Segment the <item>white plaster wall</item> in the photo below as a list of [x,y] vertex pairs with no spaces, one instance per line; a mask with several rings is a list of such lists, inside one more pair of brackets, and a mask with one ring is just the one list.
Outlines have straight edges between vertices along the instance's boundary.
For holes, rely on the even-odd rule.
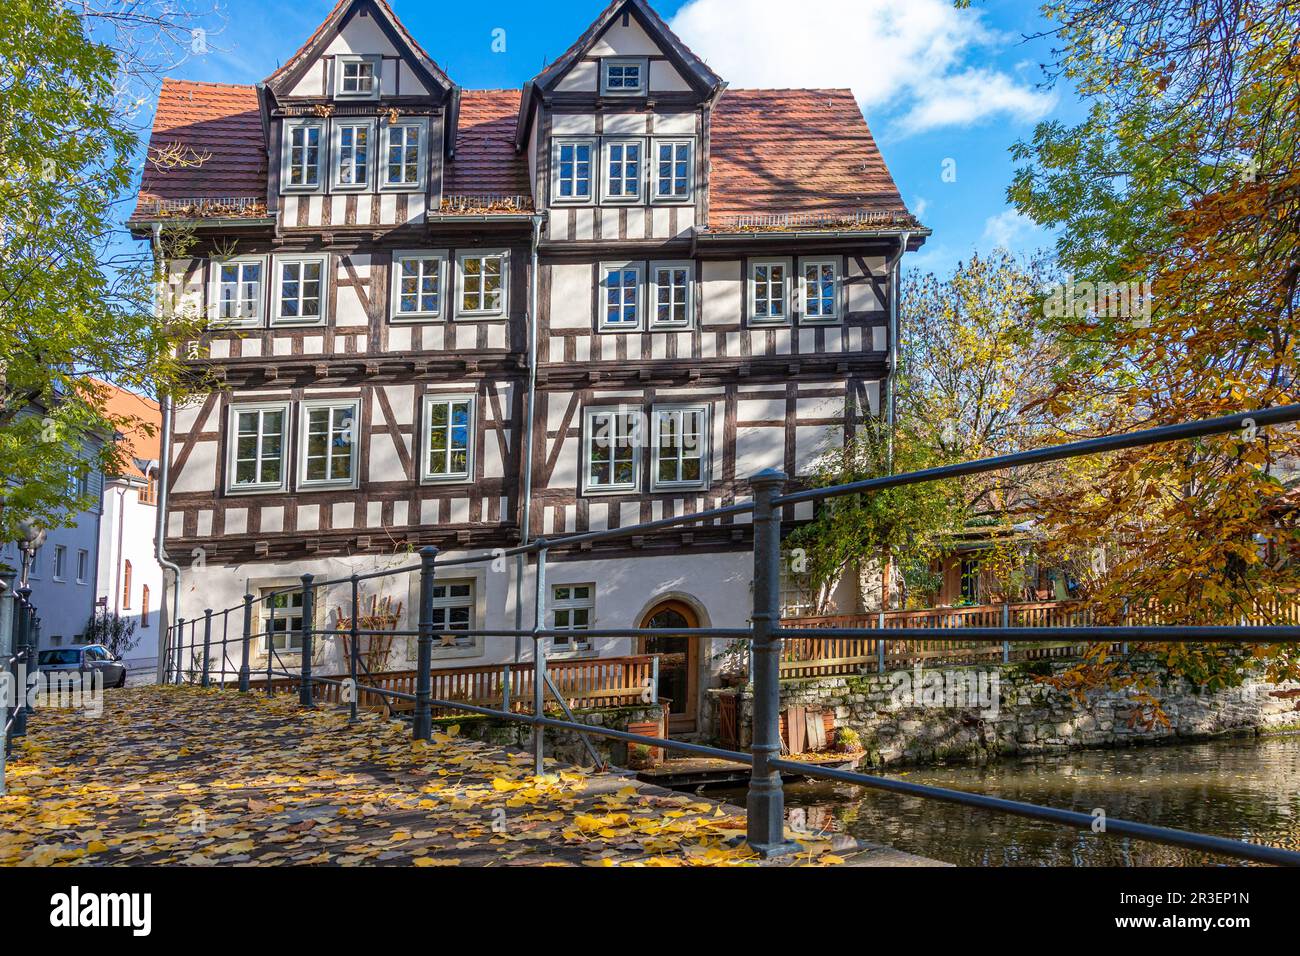
[[[138,485],[129,485],[125,480],[117,479],[106,483],[104,498],[104,516],[100,526],[99,545],[100,559],[95,598],[104,598],[107,611],[135,621],[138,644],[124,656],[132,670],[152,670],[158,655],[162,620],[163,574],[154,554],[156,506],[139,502]],[[130,608],[123,607],[124,561],[130,561],[132,567]],[[143,587],[148,587],[150,596],[147,617],[143,613]]]
[[743,298],[743,287],[740,261],[705,261],[700,264],[700,280],[702,284],[702,305],[701,324],[706,326],[712,324],[732,324],[740,320]]

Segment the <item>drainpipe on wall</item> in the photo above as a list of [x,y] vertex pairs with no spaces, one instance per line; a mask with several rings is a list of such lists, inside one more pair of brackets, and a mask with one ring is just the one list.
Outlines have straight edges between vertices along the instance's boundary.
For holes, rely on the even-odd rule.
[[[531,219],[532,229],[530,260],[528,319],[528,380],[525,401],[525,414],[521,460],[522,472],[520,520],[521,532],[520,545],[528,544],[530,535],[532,475],[533,460],[532,447],[536,384],[539,312],[538,308],[539,264],[538,248],[544,218],[536,213]],[[523,631],[523,586],[527,555],[521,554],[516,556],[515,632]],[[515,640],[515,662],[522,659],[522,637],[517,634]]]
[[[162,682],[167,658],[166,637],[171,622],[178,619],[179,596],[181,568],[169,560],[165,547],[165,536],[173,413],[173,405],[170,396],[160,396],[162,419],[160,447],[158,493],[156,499],[155,556],[163,572],[163,591],[159,605],[159,618],[157,667],[157,679]],[[162,266],[161,241],[161,223],[156,221],[153,225],[153,249],[156,261]],[[172,597],[172,614],[167,616],[167,570],[173,573]]]

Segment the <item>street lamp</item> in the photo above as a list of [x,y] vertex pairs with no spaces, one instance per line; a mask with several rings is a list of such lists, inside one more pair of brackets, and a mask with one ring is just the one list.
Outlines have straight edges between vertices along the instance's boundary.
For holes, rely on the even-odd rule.
[[30,569],[36,553],[43,544],[46,538],[47,532],[33,521],[29,519],[20,522],[18,527],[19,535],[17,541],[18,547],[22,554],[22,569],[20,582],[22,587],[27,587]]

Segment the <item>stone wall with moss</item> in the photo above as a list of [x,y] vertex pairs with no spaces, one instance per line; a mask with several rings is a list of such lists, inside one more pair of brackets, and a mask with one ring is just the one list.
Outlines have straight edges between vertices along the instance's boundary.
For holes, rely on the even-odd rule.
[[[938,763],[942,761],[982,762],[996,757],[1210,738],[1223,735],[1300,731],[1300,684],[1276,685],[1254,678],[1235,688],[1209,692],[1163,673],[1153,694],[1160,702],[1169,725],[1145,726],[1131,691],[1109,691],[1093,694],[1083,704],[1041,682],[1043,676],[1067,668],[1066,662],[1041,662],[930,668],[926,670],[782,681],[782,708],[792,705],[833,712],[835,726],[856,730],[866,751],[862,764],[874,766]],[[740,748],[749,748],[752,722],[752,688],[709,691],[715,727],[719,695],[735,694]],[[989,708],[990,699],[960,692],[980,685],[991,692],[996,679],[996,705]],[[938,674],[944,686],[938,686],[932,675]]]

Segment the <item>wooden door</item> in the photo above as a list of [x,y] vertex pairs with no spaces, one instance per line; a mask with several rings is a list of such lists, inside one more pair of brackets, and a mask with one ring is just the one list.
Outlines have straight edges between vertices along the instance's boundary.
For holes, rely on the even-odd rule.
[[[659,676],[660,697],[669,699],[669,735],[694,733],[697,726],[697,711],[699,644],[698,639],[681,637],[641,637],[640,653],[660,655]],[[699,627],[698,618],[692,608],[680,601],[670,600],[657,605],[648,612],[640,626],[649,629],[677,629]]]

